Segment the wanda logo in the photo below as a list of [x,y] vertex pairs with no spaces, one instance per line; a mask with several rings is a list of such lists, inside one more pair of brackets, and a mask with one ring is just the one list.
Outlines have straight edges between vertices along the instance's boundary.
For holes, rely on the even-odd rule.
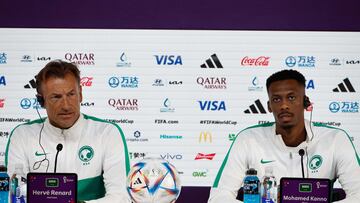
[[80,81],[80,85],[83,86],[87,86],[88,87],[92,85],[92,83],[93,77],[82,77]]
[[199,152],[195,158],[195,160],[205,159],[212,160],[216,154],[217,153],[206,154],[200,153]]
[[268,66],[270,61],[269,62],[270,57],[265,56],[261,56],[257,58],[251,58],[247,56],[245,57],[241,60],[241,65],[244,66]]

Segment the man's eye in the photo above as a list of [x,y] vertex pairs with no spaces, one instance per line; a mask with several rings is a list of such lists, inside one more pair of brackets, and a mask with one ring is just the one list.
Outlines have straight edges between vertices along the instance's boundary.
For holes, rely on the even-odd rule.
[[295,100],[297,98],[294,96],[290,96],[287,98],[291,101]]
[[280,99],[278,98],[273,98],[272,101],[276,103],[280,101]]

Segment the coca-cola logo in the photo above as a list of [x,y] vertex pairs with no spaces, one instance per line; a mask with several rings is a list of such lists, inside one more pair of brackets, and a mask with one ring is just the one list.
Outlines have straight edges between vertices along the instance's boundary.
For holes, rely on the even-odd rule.
[[83,86],[87,86],[88,87],[92,85],[92,83],[93,77],[82,77],[80,81],[80,85]]
[[4,107],[4,103],[5,99],[0,99],[0,108],[3,108]]
[[241,65],[244,66],[268,66],[270,61],[270,57],[265,56],[261,56],[256,58],[251,58],[247,56],[245,57],[241,60]]

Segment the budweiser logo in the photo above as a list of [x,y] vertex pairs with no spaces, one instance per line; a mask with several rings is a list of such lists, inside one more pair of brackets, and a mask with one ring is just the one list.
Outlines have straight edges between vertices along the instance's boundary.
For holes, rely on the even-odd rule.
[[212,160],[216,154],[217,153],[207,154],[198,153],[196,157],[195,156],[195,160],[204,159]]
[[257,58],[250,58],[248,56],[244,57],[241,61],[241,65],[244,66],[267,66],[269,65],[269,61],[270,57],[262,56],[261,56]]
[[81,86],[91,86],[92,85],[92,81],[93,77],[82,77],[80,83]]

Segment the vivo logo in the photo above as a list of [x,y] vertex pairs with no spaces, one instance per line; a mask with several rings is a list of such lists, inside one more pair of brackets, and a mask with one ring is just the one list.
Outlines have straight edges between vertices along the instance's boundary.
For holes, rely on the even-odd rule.
[[200,108],[203,112],[204,110],[211,111],[219,111],[221,110],[226,111],[226,109],[225,102],[223,101],[198,101],[200,106]]
[[177,159],[178,160],[182,159],[182,155],[178,154],[172,155],[168,153],[167,153],[163,155],[160,155],[161,158],[167,160],[171,159],[172,160]]
[[177,56],[173,55],[154,55],[156,59],[156,63],[159,65],[182,65],[182,60],[180,55]]

